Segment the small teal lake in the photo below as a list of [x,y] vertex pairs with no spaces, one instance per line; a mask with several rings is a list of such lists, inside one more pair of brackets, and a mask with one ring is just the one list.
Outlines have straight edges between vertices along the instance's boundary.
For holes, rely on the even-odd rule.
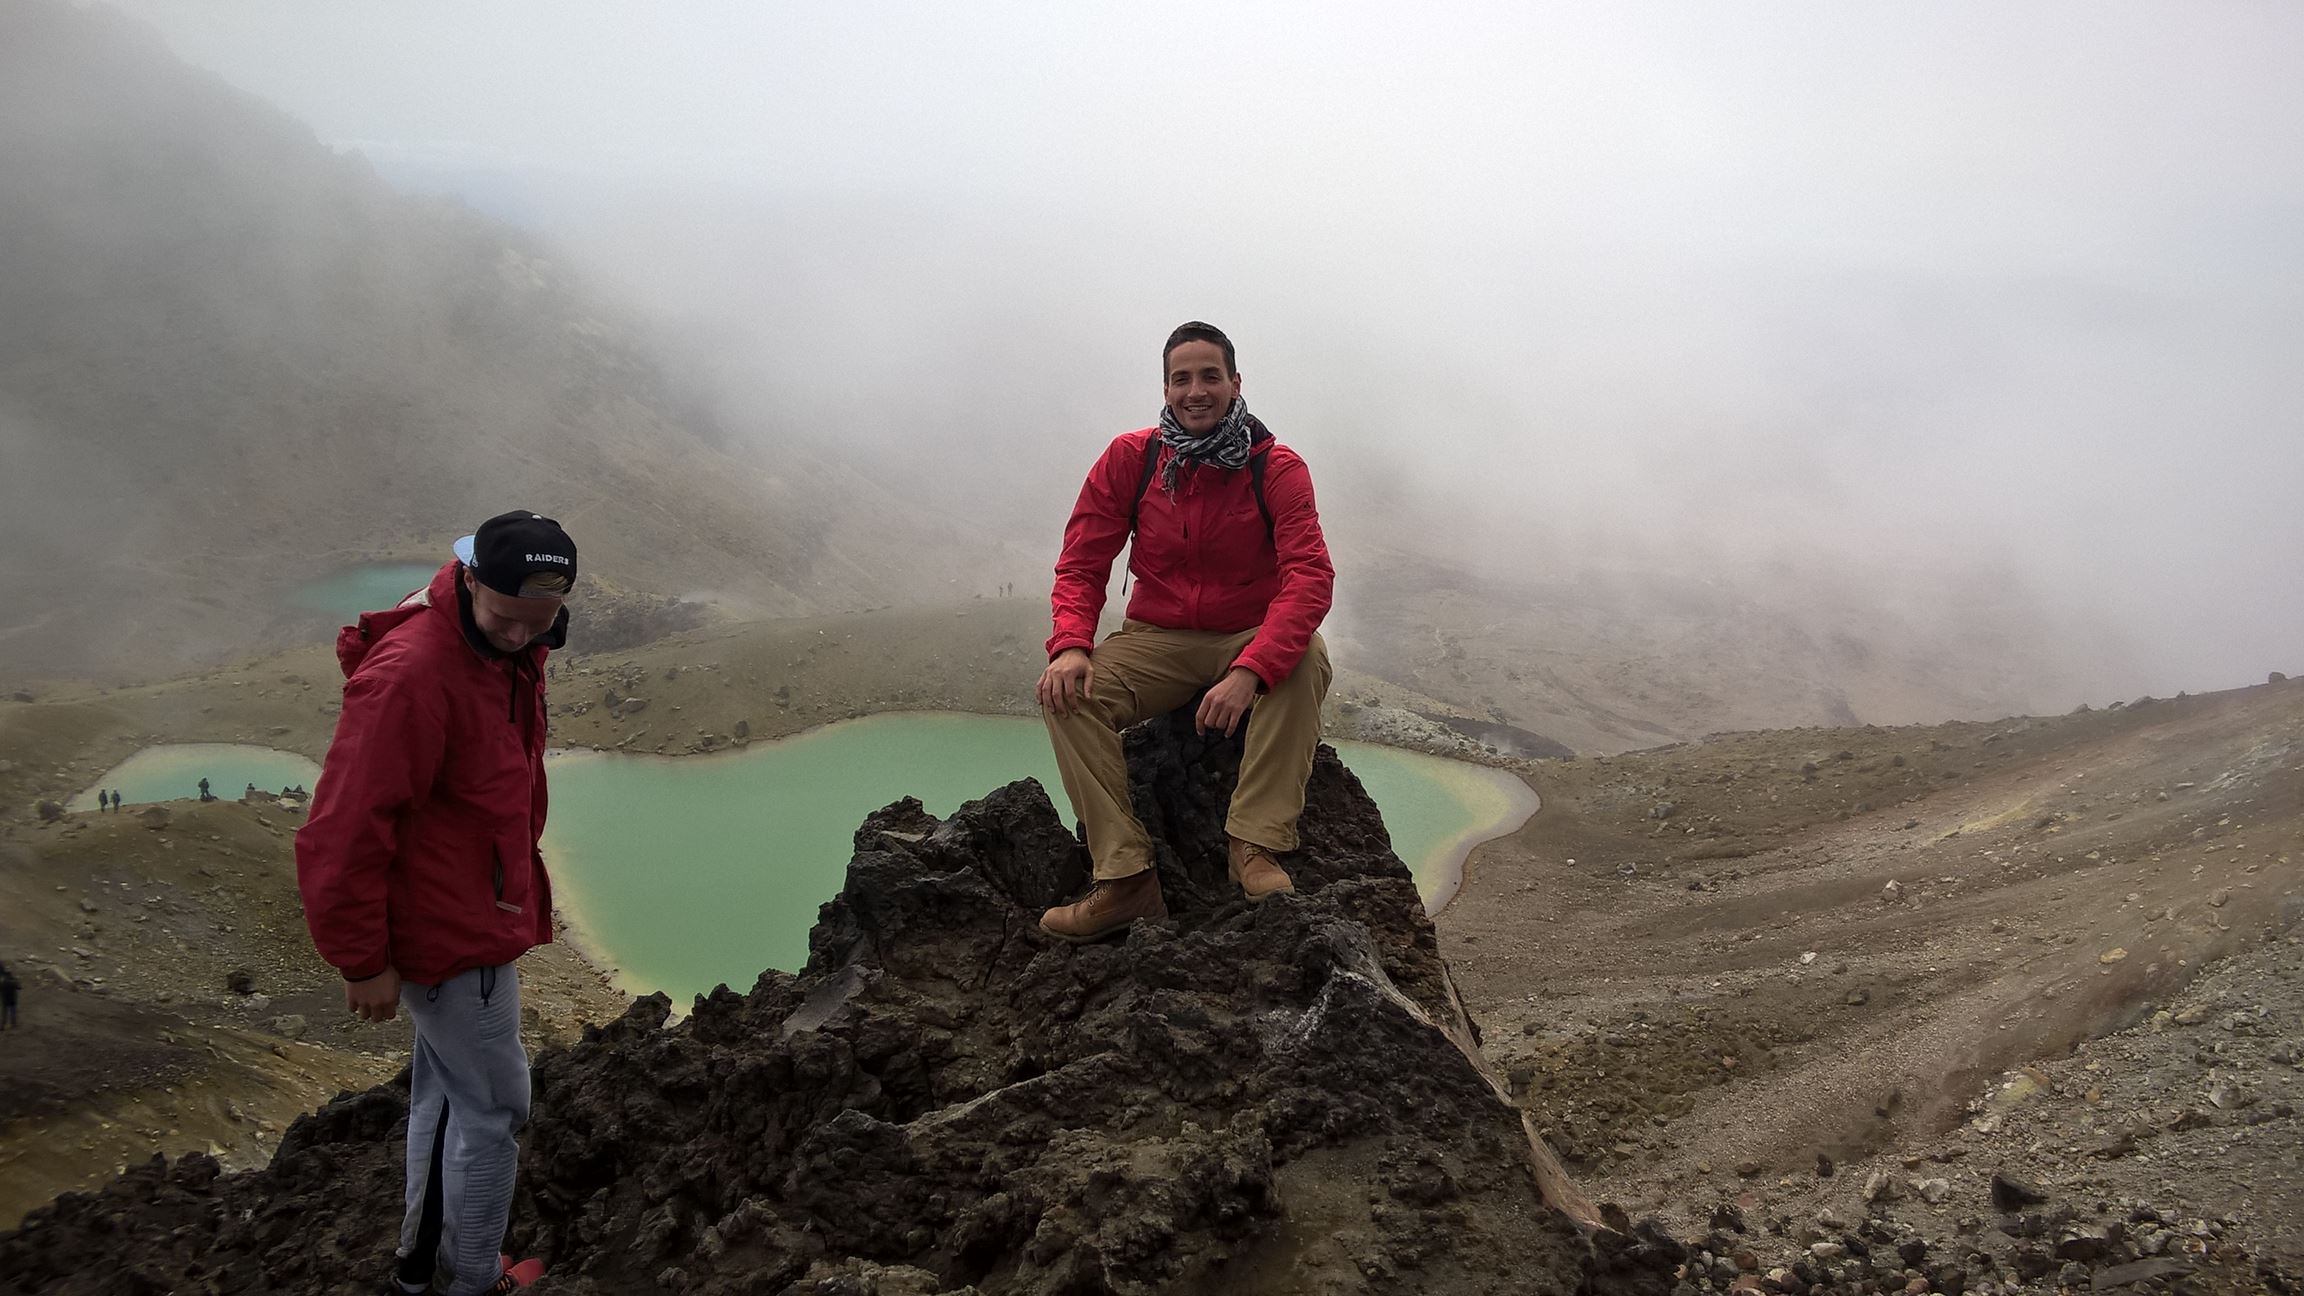
[[[800,967],[817,910],[843,884],[854,830],[867,813],[910,794],[940,817],[1016,778],[1038,778],[1068,819],[1044,729],[1036,719],[900,712],[845,722],[739,751],[676,758],[576,751],[550,757],[551,807],[544,848],[553,871],[558,905],[584,950],[632,993],[666,990],[677,1006],[721,983],[747,989],[764,967]],[[1382,809],[1396,851],[1414,873],[1428,909],[1437,911],[1453,893],[1465,854],[1479,842],[1517,829],[1538,806],[1523,782],[1500,771],[1370,744],[1338,743],[1339,752]],[[233,744],[178,744],[140,750],[68,804],[72,811],[94,811],[96,787],[118,788],[129,804],[195,798],[203,776],[220,799],[238,799],[249,783],[266,790],[318,785],[320,767],[293,752]]]
[[119,790],[127,804],[198,798],[200,779],[208,778],[214,796],[230,801],[242,797],[248,784],[276,793],[292,785],[311,790],[317,782],[321,767],[305,757],[271,748],[233,744],[175,744],[145,748],[111,770],[67,804],[68,811],[97,811],[97,789]]
[[[1035,719],[906,712],[854,720],[738,752],[675,758],[572,751],[552,760],[552,808],[544,845],[561,907],[582,946],[632,993],[666,990],[677,1006],[723,982],[747,990],[763,967],[798,968],[819,907],[844,881],[854,829],[867,813],[909,794],[940,816],[1018,777],[1038,778],[1068,818],[1043,726]],[[1429,908],[1445,903],[1470,846],[1518,828],[1536,808],[1536,796],[1519,780],[1500,771],[1368,744],[1340,743],[1340,754],[1381,806],[1397,852],[1414,871]]]
[[345,568],[296,588],[290,600],[298,608],[331,614],[348,622],[360,612],[386,609],[397,605],[404,597],[428,584],[440,564],[368,564]]

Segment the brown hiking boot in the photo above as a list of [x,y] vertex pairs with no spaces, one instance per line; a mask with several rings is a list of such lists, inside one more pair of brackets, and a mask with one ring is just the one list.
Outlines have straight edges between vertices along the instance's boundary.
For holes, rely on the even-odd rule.
[[1240,885],[1249,902],[1259,902],[1273,894],[1293,891],[1292,881],[1280,866],[1271,850],[1259,844],[1232,837],[1228,841],[1228,869],[1231,879]]
[[1044,932],[1073,943],[1094,942],[1123,931],[1134,921],[1141,918],[1164,918],[1168,915],[1155,870],[1148,868],[1123,878],[1096,881],[1089,892],[1076,903],[1047,909],[1039,925]]

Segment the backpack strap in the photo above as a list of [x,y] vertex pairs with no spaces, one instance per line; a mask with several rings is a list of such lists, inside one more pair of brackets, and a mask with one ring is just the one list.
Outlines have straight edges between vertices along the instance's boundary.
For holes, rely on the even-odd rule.
[[1156,431],[1148,440],[1141,473],[1136,489],[1131,496],[1128,533],[1131,537],[1135,534],[1139,520],[1141,500],[1150,487],[1156,472],[1162,443]]
[[1268,437],[1259,445],[1252,448],[1248,467],[1250,472],[1253,495],[1264,522],[1268,542],[1276,546],[1276,532],[1274,518],[1268,503],[1265,490],[1265,476],[1269,451],[1277,438]]

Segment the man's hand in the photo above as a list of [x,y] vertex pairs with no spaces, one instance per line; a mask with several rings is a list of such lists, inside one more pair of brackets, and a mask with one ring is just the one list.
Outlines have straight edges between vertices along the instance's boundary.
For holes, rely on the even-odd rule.
[[1247,668],[1235,666],[1231,668],[1223,679],[1205,694],[1195,717],[1195,727],[1202,735],[1220,730],[1227,738],[1236,732],[1242,720],[1254,704],[1260,685],[1259,677]]
[[345,982],[347,1008],[364,1021],[379,1022],[391,1020],[396,1014],[401,988],[401,980],[396,970],[388,967],[383,972],[363,980]]
[[1061,652],[1049,662],[1038,682],[1036,692],[1039,704],[1044,710],[1059,716],[1071,716],[1092,697],[1093,668],[1089,649],[1070,648]]

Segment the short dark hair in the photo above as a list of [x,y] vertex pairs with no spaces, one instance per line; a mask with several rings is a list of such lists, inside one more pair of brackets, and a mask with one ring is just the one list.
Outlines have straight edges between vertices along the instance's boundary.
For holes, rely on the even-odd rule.
[[1207,323],[1195,320],[1177,326],[1169,336],[1163,350],[1163,369],[1164,373],[1174,349],[1187,341],[1205,341],[1219,346],[1224,358],[1227,374],[1238,374],[1233,343],[1221,330]]

